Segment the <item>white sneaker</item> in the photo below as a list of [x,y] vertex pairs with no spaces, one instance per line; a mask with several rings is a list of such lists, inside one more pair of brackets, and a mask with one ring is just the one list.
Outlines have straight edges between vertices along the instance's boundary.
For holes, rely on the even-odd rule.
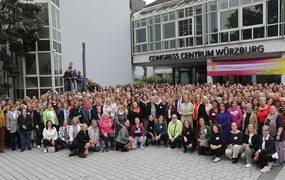
[[217,162],[221,160],[221,158],[219,157],[215,157],[215,160],[214,158],[213,162]]
[[38,150],[40,148],[42,147],[39,145],[37,145]]
[[260,171],[264,173],[269,172],[270,172],[270,168],[267,166],[264,167],[264,168],[260,170]]
[[247,168],[253,167],[252,166],[252,164],[249,163],[244,166]]
[[47,148],[44,148],[44,153],[47,153]]
[[139,147],[143,150],[144,150],[144,146]]

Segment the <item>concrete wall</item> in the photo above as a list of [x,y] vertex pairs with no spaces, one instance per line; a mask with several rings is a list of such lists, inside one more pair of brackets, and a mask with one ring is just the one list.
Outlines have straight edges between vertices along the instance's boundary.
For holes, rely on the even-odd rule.
[[81,48],[83,40],[86,43],[86,52],[87,76],[98,83],[103,86],[128,83],[132,81],[131,62],[130,27],[130,5],[129,0],[62,0],[61,3],[62,25],[63,51],[63,66],[67,66],[71,60],[74,64],[74,68],[82,70],[82,52]]

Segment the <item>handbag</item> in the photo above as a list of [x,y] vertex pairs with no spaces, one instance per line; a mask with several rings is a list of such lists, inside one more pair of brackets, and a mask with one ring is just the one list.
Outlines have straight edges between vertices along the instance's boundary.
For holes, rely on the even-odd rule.
[[53,146],[49,146],[47,149],[49,153],[54,153],[55,151],[55,147]]

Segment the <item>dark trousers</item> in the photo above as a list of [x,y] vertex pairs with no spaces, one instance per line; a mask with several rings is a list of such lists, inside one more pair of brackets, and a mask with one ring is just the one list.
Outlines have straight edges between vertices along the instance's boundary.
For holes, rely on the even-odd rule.
[[257,163],[262,169],[263,167],[268,165],[268,162],[275,162],[276,160],[274,157],[273,159],[271,155],[268,155],[264,153],[260,153],[259,155],[259,159],[258,159]]
[[25,131],[18,133],[20,134],[21,142],[21,149],[23,150],[27,149],[26,148],[30,150],[32,148],[31,143],[31,131]]
[[21,137],[19,132],[16,132],[16,139],[18,140],[16,140],[18,148],[21,149]]
[[41,145],[42,135],[42,131],[43,131],[40,127],[39,129],[35,129],[35,133],[36,145]]
[[217,149],[212,149],[212,153],[217,157],[221,157],[223,155],[223,151],[224,152],[222,147]]
[[210,153],[209,148],[204,146],[199,146],[198,144],[197,150],[199,155],[209,155]]
[[15,132],[16,133],[11,133],[9,134],[10,138],[10,147],[12,151],[16,150],[16,141],[17,133]]
[[179,137],[175,138],[173,142],[170,140],[169,139],[169,144],[172,149],[175,148],[182,146],[181,145],[181,136],[177,136]]
[[[196,147],[195,143],[194,143],[188,139],[187,140],[189,141],[185,142],[184,139],[184,138],[181,139],[182,143],[182,147],[186,150],[190,150],[194,151]],[[192,144],[192,148],[190,149],[189,149],[186,147],[190,145],[191,144]]]
[[116,150],[126,151],[130,150],[124,147],[129,143],[124,144],[119,142],[116,142]]
[[159,144],[157,145],[161,144],[162,141],[164,145],[167,145],[167,135],[166,134],[162,134],[160,138],[160,140],[156,141],[155,140],[155,144]]
[[[44,148],[45,148],[49,146],[53,146],[52,144],[52,140],[44,139],[43,138],[43,142]],[[54,141],[54,146],[56,150],[57,150],[57,143],[58,145],[57,140]]]
[[0,127],[0,152],[4,152],[5,146],[5,127]]
[[70,144],[71,143],[66,143],[66,141],[62,141],[64,140],[58,138],[57,142],[57,146],[60,150],[61,149],[69,148]]
[[265,123],[260,123],[258,120],[258,134],[261,135],[262,135],[262,127],[264,124]]
[[113,148],[114,148],[114,134],[107,134],[107,136],[104,136],[103,134],[104,145],[105,143],[105,148],[109,149],[107,148],[109,148],[109,144],[110,142],[110,147]]

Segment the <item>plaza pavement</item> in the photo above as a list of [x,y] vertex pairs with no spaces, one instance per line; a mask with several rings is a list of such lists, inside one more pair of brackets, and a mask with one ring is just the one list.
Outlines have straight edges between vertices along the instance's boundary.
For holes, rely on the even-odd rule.
[[234,165],[230,161],[225,159],[216,163],[212,162],[212,157],[208,156],[200,156],[195,153],[190,153],[184,154],[181,149],[177,150],[173,150],[162,147],[149,147],[142,150],[138,150],[124,153],[120,152],[104,152],[92,153],[85,159],[74,157],[68,157],[69,151],[64,150],[54,153],[43,153],[41,149],[34,149],[31,151],[18,152],[20,151],[12,152],[8,150],[3,154],[0,154],[0,179],[17,179],[21,180],[28,179],[50,179],[54,180],[61,179],[67,180],[68,179],[107,180],[111,179],[144,180],[150,179],[161,180],[186,180],[197,179],[206,180],[214,179],[231,180],[235,179],[237,180],[274,179],[276,175],[279,180],[284,180],[285,176],[285,167],[278,173],[281,168],[274,167],[272,172],[262,175],[256,167],[248,168],[244,168],[244,161]]

